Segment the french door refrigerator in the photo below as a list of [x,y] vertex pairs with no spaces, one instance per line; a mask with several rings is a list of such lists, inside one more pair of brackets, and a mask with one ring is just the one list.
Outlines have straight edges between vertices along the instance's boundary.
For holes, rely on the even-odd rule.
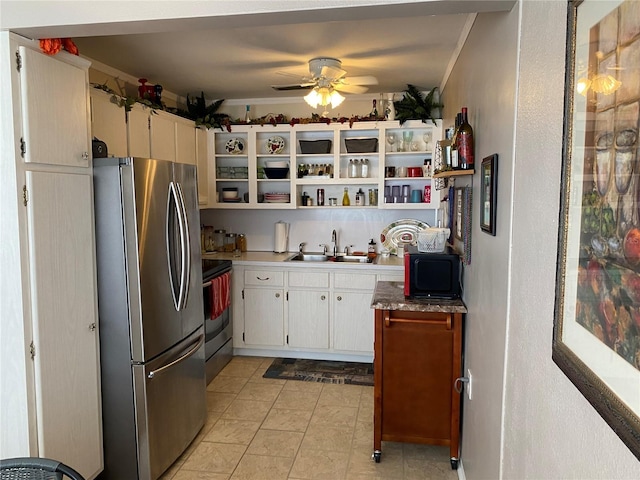
[[94,184],[97,257],[105,470],[100,478],[155,480],[180,456],[204,424],[206,413],[203,313],[199,215],[195,167],[158,160],[138,158],[100,158],[94,160]]

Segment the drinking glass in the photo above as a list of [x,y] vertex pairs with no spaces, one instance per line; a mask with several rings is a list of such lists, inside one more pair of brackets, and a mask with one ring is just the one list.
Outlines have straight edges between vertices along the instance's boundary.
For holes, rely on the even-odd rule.
[[411,131],[406,131],[402,133],[403,141],[403,151],[410,151],[410,147],[413,137],[413,132]]
[[388,133],[386,137],[387,143],[388,143],[390,147],[389,151],[392,152],[394,151],[394,145],[396,141],[396,135],[393,133]]
[[428,131],[423,134],[423,140],[425,144],[425,151],[429,151],[431,148],[432,136],[432,132],[430,131]]

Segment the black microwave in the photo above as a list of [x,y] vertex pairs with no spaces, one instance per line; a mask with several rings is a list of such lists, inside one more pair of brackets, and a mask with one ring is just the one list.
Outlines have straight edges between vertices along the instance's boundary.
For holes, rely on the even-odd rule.
[[455,253],[448,247],[442,253],[429,253],[421,252],[414,246],[408,246],[405,251],[404,258],[404,295],[409,298],[430,298],[455,299],[461,297],[461,263],[459,255]]

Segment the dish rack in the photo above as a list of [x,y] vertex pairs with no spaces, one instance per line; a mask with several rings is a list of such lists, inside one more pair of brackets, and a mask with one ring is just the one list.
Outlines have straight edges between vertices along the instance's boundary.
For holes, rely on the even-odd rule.
[[417,247],[419,252],[434,253],[440,253],[444,251],[446,246],[446,242],[450,234],[450,228],[427,228],[418,232],[417,241]]

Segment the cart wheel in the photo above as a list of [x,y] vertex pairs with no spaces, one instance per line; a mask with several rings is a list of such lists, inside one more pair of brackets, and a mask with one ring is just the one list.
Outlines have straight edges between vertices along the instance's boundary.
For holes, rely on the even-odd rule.
[[458,466],[458,464],[459,460],[456,458],[451,458],[450,460],[451,464],[451,468],[454,470],[457,470]]
[[373,453],[372,457],[375,461],[375,463],[380,463],[381,457],[381,451],[377,450]]

